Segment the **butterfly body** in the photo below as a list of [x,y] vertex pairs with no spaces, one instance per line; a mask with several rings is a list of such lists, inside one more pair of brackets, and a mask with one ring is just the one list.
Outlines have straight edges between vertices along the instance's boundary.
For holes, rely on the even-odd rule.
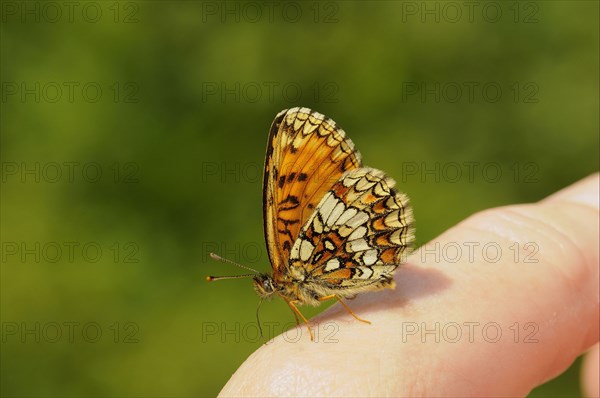
[[307,305],[316,306],[320,305],[324,298],[335,294],[341,298],[353,298],[359,293],[363,291],[371,291],[386,288],[394,289],[395,283],[391,277],[383,277],[377,284],[365,289],[360,288],[342,291],[325,287],[316,279],[311,280],[304,277],[299,277],[296,279],[290,279],[286,281],[275,282],[270,274],[260,274],[253,279],[254,287],[257,294],[262,298],[270,299],[275,295],[281,297],[287,302],[292,301],[301,305]]

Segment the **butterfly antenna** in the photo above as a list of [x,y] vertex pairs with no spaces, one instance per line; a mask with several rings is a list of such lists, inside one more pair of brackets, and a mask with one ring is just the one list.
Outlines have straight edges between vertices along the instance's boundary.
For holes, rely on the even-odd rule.
[[231,260],[221,257],[216,254],[211,252],[210,257],[215,260],[231,264],[250,271],[254,272],[254,274],[249,274],[230,276],[207,276],[206,278],[207,282],[224,279],[233,279],[249,277],[255,276],[255,274],[260,274],[257,270],[237,263]]
[[263,333],[259,317],[259,310],[264,299],[262,298],[261,298],[257,307],[256,313],[256,317],[259,330],[261,339],[263,337]]
[[209,282],[225,279],[237,279],[239,278],[252,277],[256,275],[252,274],[245,274],[245,275],[225,276],[207,276],[206,279]]

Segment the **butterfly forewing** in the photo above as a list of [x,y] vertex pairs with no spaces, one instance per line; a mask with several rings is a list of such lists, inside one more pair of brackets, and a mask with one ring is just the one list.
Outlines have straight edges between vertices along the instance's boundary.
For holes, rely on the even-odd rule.
[[348,171],[361,167],[360,155],[354,148],[352,141],[345,137],[345,132],[337,126],[334,121],[306,108],[293,108],[279,113],[272,124],[268,141],[263,186],[263,210],[265,235],[269,256],[274,272],[274,278],[278,279],[287,267],[290,253],[302,227],[311,216],[324,195]]

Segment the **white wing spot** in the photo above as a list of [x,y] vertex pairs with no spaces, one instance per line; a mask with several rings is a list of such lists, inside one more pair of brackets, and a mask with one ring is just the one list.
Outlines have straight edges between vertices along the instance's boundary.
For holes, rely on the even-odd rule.
[[334,244],[329,240],[326,240],[324,243],[325,248],[329,250],[334,250],[335,248]]
[[358,279],[370,279],[374,273],[373,270],[367,267],[359,267],[358,269],[362,272],[359,274],[357,273],[355,277]]
[[346,187],[350,187],[355,185],[356,183],[360,178],[360,176],[358,177],[347,175],[342,181],[343,185]]
[[374,265],[377,260],[378,256],[377,254],[377,250],[373,249],[365,252],[362,258],[364,264],[367,265]]
[[345,224],[347,226],[354,229],[355,228],[367,222],[369,218],[368,214],[366,212],[360,211]]
[[389,238],[390,242],[396,245],[403,245],[405,244],[402,239],[405,228],[401,228],[394,231]]
[[308,261],[314,249],[314,247],[311,242],[307,241],[309,240],[302,239],[300,245],[300,250],[299,248],[300,254],[300,259],[303,261]]
[[357,209],[353,208],[349,208],[351,209],[346,210],[338,219],[335,224],[336,225],[342,225],[344,224],[357,213]]
[[367,176],[365,176],[356,184],[355,189],[358,191],[364,191],[371,188],[374,184],[375,186],[375,182],[372,182],[367,179]]
[[386,207],[390,209],[399,209],[399,207],[394,197],[390,197],[386,202]]
[[332,227],[339,218],[344,211],[345,210],[345,206],[343,202],[339,201],[338,202],[335,207],[330,214],[326,222],[327,226]]
[[335,270],[340,268],[340,263],[338,259],[337,258],[333,258],[335,259],[332,259],[327,262],[324,270],[327,272]]
[[360,226],[352,232],[348,238],[348,240],[353,240],[357,239],[362,238],[366,235],[367,231],[367,228],[364,226]]
[[382,183],[380,182],[375,186],[374,191],[377,196],[381,197],[389,195],[390,193],[389,189]]
[[385,217],[384,222],[386,226],[393,227],[397,228],[402,226],[402,225],[399,219],[399,212],[400,211],[396,210],[391,213],[390,213]]
[[300,250],[300,240],[297,240],[294,244],[290,252],[290,259],[298,259]]
[[365,239],[356,239],[358,240],[350,241],[347,244],[347,251],[352,252],[359,252],[364,251],[369,249],[370,247],[368,243]]
[[311,134],[318,126],[315,124],[308,122],[304,124],[303,133],[305,136]]
[[305,121],[298,117],[297,117],[294,123],[294,130],[299,131],[303,126],[304,122]]
[[319,207],[319,212],[321,215],[323,220],[327,220],[327,218],[337,203],[337,199],[334,196],[332,192],[329,192],[323,199]]
[[312,115],[309,116],[309,120],[314,124],[318,124],[322,122],[324,119],[324,115],[320,113],[316,112],[313,112]]
[[323,225],[319,216],[318,215],[314,217],[313,222],[313,228],[315,233],[320,234],[323,232]]

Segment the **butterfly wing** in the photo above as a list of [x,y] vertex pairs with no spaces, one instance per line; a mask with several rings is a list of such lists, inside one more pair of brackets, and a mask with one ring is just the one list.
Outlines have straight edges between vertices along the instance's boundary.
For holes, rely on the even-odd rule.
[[381,171],[370,168],[358,168],[345,173],[324,196],[300,231],[298,238],[292,247],[289,266],[292,274],[304,279],[306,288],[321,294],[336,294],[344,296],[350,296],[363,291],[393,286],[392,274],[409,253],[414,239],[413,215],[406,196],[394,189],[395,182]]
[[332,120],[319,113],[306,108],[293,108],[279,113],[272,124],[268,141],[263,184],[263,212],[265,237],[269,256],[273,269],[274,279],[279,279],[287,266],[292,245],[298,236],[300,229],[306,222],[323,196],[339,179],[346,171],[358,168],[361,164],[360,155],[354,148],[352,141],[345,137],[345,132]]

